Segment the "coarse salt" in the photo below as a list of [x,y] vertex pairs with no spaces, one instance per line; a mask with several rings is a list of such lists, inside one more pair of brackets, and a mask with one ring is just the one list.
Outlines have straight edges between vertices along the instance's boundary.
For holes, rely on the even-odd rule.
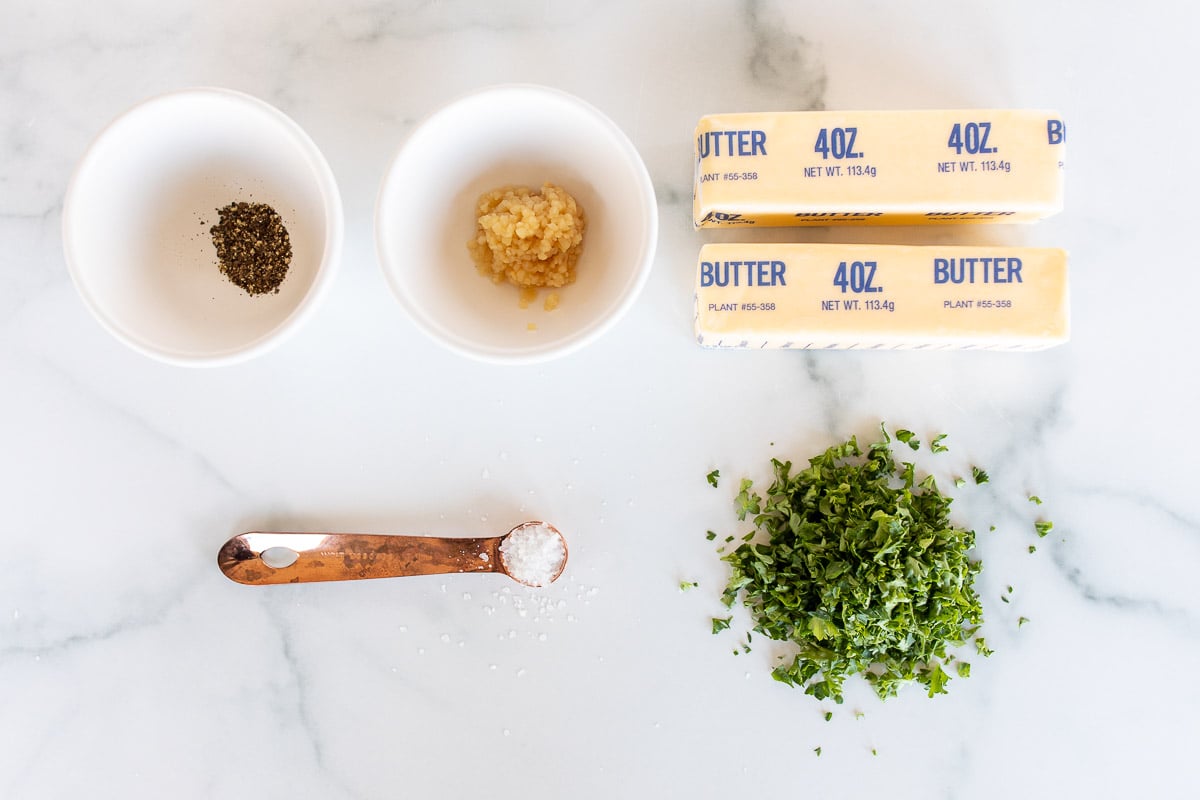
[[506,572],[517,581],[532,586],[544,586],[553,581],[562,569],[566,556],[566,551],[561,535],[549,525],[539,523],[518,527],[505,537],[500,546],[500,553]]

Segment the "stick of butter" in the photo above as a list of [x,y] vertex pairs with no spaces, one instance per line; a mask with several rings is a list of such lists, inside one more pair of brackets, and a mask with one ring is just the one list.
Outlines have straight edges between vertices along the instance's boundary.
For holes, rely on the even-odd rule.
[[712,348],[957,349],[1038,350],[1068,341],[1069,335],[1068,256],[1060,249],[981,246],[907,246],[844,244],[707,244],[700,251],[695,296],[695,331],[699,344]]
[[696,131],[693,214],[696,228],[725,227],[863,224],[902,225],[977,222],[1029,222],[1061,211],[1066,130],[1057,112],[1028,110],[960,110],[956,111],[807,112],[722,114],[702,117]]

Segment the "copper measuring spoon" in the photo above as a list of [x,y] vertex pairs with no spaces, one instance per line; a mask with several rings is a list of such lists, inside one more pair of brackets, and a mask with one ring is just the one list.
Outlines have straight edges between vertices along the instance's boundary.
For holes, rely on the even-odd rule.
[[222,546],[217,557],[218,566],[229,579],[242,584],[259,585],[348,580],[455,573],[501,573],[524,585],[535,586],[541,585],[520,580],[509,572],[500,547],[505,538],[526,527],[543,526],[559,537],[563,547],[562,563],[549,582],[556,580],[562,574],[567,558],[566,540],[555,527],[540,521],[527,521],[516,526],[503,536],[480,538],[462,538],[344,533],[247,532],[233,537]]

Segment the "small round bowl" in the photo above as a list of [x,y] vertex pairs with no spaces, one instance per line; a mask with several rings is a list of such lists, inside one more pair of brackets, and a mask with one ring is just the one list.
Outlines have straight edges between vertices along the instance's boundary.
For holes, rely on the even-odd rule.
[[[563,356],[599,338],[631,307],[648,278],[657,242],[658,217],[654,190],[645,167],[632,143],[611,120],[587,103],[558,90],[530,85],[501,85],[469,94],[436,112],[417,127],[400,148],[383,181],[376,208],[376,242],[383,273],[399,301],[423,331],[456,352],[485,361],[503,363],[531,363]],[[541,188],[546,181],[565,188],[581,205],[587,223],[574,283],[558,291],[560,307],[547,313],[541,297],[522,310],[517,287],[495,283],[478,273],[466,246],[475,231],[477,198],[487,191],[510,184]]]
[[[67,265],[80,294],[102,325],[131,348],[164,362],[190,366],[213,366],[245,360],[268,350],[292,333],[310,316],[333,281],[343,236],[342,207],[335,180],[325,158],[304,131],[281,111],[251,96],[225,89],[196,88],[155,97],[132,108],[103,130],[80,160],[67,191],[63,215],[63,239]],[[235,201],[267,203],[280,214],[289,234],[294,257],[278,292],[251,296],[221,275],[209,228],[218,222],[217,209]]]

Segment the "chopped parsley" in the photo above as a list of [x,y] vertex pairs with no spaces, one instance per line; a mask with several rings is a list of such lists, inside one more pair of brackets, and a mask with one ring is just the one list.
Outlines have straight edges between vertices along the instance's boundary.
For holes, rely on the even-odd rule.
[[824,714],[824,720],[827,722],[831,721],[833,715],[832,711],[826,711]]
[[1029,622],[1029,619],[1023,616],[1018,618],[1018,628],[1022,627],[1025,623]]
[[760,497],[751,491],[753,484],[751,480],[747,479],[743,479],[740,484],[740,489],[735,501],[737,504],[737,514],[739,520],[744,520],[748,514],[758,514],[760,511]]
[[[933,694],[945,693],[950,677],[942,668],[949,647],[964,644],[983,622],[983,608],[973,583],[981,565],[969,557],[976,534],[949,523],[950,498],[941,494],[931,477],[917,483],[911,463],[898,466],[891,455],[887,430],[881,425],[882,439],[862,450],[854,437],[825,451],[793,475],[791,463],[772,459],[775,478],[763,497],[754,492],[752,482],[743,480],[734,504],[739,520],[751,516],[761,541],[744,543],[723,557],[732,570],[722,600],[730,608],[739,598],[752,614],[754,631],[797,646],[795,655],[775,668],[772,677],[816,697],[841,703],[844,680],[860,673],[883,699],[896,694],[901,684],[915,680]],[[913,447],[911,432],[897,432],[896,439]],[[986,647],[982,639],[975,639],[977,649]]]
[[714,488],[718,487],[720,475],[719,470],[715,469],[706,475],[706,481]]
[[732,616],[724,618],[712,618],[712,633],[716,634],[729,628],[731,623]]
[[1029,545],[1028,550],[1030,554],[1036,553],[1037,549],[1035,545]]
[[919,450],[920,442],[915,436],[914,432],[904,429],[898,429],[895,433],[895,438],[899,441],[907,445],[914,451]]
[[679,585],[680,591],[686,592],[694,588],[698,588],[699,586],[698,582],[681,581]]
[[710,541],[714,540],[717,535],[714,531],[708,530],[706,533],[706,539]]
[[936,453],[947,452],[949,448],[942,443],[947,438],[947,434],[939,434],[932,439],[930,446],[931,452]]
[[1038,505],[1042,505],[1043,501],[1036,495],[1030,495],[1028,499],[1032,503]]
[[1036,521],[1033,525],[1038,536],[1043,538],[1049,534],[1053,528],[1053,522],[1049,521]]
[[986,483],[990,480],[988,473],[976,466],[972,466],[971,468],[974,481],[977,485]]
[[813,752],[817,755],[815,756],[820,757],[822,750],[823,749],[819,746],[813,749]]

